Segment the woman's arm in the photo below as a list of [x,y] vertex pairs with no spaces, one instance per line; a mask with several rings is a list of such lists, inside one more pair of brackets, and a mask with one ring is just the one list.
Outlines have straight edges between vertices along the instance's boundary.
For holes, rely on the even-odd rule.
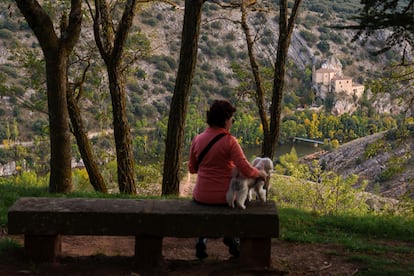
[[248,160],[247,160],[243,151],[240,145],[235,137],[232,137],[231,146],[231,157],[236,166],[239,170],[243,176],[250,178],[255,178],[259,177],[259,172],[256,168],[252,166]]

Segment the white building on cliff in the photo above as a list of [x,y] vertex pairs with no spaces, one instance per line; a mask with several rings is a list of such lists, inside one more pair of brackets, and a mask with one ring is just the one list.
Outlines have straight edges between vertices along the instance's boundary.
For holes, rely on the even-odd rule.
[[[340,114],[346,112],[352,113],[356,105],[351,103],[350,99],[361,98],[365,89],[363,85],[353,82],[352,77],[344,76],[342,72],[342,65],[338,59],[334,57],[330,57],[326,62],[322,64],[321,68],[317,69],[313,68],[312,73],[312,84],[316,91],[316,95],[315,96],[324,100],[328,95],[328,93],[334,93],[337,102],[333,110],[333,113]],[[345,105],[341,100],[348,103]],[[345,106],[349,106],[349,108],[343,107]]]

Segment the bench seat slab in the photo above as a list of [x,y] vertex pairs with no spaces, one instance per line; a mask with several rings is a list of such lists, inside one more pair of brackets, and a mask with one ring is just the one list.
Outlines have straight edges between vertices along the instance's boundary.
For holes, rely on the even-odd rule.
[[176,237],[180,238],[193,237],[241,237],[241,263],[257,266],[270,266],[271,256],[271,238],[279,237],[279,221],[276,205],[272,200],[264,203],[254,201],[249,203],[246,210],[234,209],[224,207],[199,205],[189,200],[168,199],[154,200],[129,199],[53,198],[19,198],[8,211],[8,234],[24,234],[26,255],[35,260],[48,261],[54,261],[61,251],[61,240],[60,235],[98,235],[135,236],[135,259],[138,264],[144,266],[156,266],[162,257],[162,237]]
[[199,205],[189,200],[177,200],[173,199],[159,200],[124,199],[56,198],[21,198],[8,210],[8,234],[51,235],[59,234],[64,235],[104,235],[125,236],[148,235],[164,237],[197,237],[201,236],[216,237],[231,236],[255,238],[268,237],[278,237],[279,225],[277,209],[273,200],[264,203],[254,202],[249,203],[246,210],[234,209],[223,207]]

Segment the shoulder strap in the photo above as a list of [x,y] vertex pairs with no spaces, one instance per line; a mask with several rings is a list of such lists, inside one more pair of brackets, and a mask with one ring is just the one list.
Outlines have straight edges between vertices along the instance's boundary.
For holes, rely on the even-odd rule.
[[203,150],[200,154],[197,160],[197,171],[199,165],[206,154],[215,143],[220,139],[226,135],[226,133],[224,132],[221,133],[215,136]]

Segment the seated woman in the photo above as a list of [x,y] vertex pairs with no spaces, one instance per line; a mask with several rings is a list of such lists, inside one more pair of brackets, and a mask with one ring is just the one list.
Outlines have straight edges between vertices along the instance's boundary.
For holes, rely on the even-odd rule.
[[[197,173],[197,180],[193,192],[193,199],[196,203],[210,205],[218,205],[227,206],[226,195],[231,180],[233,168],[237,167],[242,174],[246,177],[253,178],[261,178],[265,177],[262,172],[253,167],[248,161],[240,145],[235,137],[231,135],[229,131],[234,121],[233,115],[237,109],[231,103],[225,100],[215,100],[207,113],[207,120],[208,128],[193,139],[190,151],[188,170],[192,173]],[[239,257],[239,238],[224,237],[223,241],[229,248],[229,253],[234,256]],[[196,245],[196,256],[201,259],[208,257],[206,251],[206,238],[200,237]],[[207,146],[215,138],[215,143],[210,147],[207,153],[202,153]],[[203,154],[202,160],[199,159]]]

